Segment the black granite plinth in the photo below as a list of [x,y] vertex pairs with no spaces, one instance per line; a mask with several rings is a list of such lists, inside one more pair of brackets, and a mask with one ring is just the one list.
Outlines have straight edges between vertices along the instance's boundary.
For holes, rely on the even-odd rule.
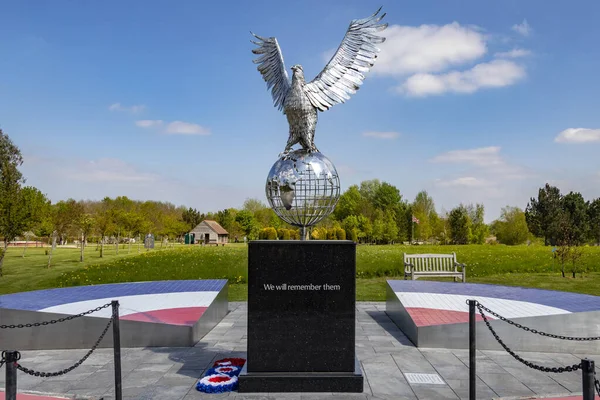
[[239,381],[239,392],[267,391],[362,392],[363,378],[355,358],[355,294],[356,250],[355,243],[348,241],[254,241],[249,243],[248,272],[248,343],[247,362]]
[[238,377],[239,381],[238,391],[242,393],[271,392],[269,393],[284,392],[333,392],[362,393],[364,389],[363,385],[363,377],[359,362],[356,360],[355,372],[330,372],[326,373],[322,372],[284,372],[270,373],[266,372],[248,373],[246,364]]

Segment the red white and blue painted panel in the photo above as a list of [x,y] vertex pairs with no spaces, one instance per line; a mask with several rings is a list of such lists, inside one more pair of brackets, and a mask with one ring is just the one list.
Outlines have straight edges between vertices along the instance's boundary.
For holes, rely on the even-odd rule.
[[[195,324],[226,284],[228,280],[183,280],[181,281],[162,281],[110,284],[53,289],[18,293],[0,296],[0,308],[4,308],[48,312],[71,315],[80,313],[108,303],[112,300],[119,300],[120,305],[119,309],[120,319],[190,326]],[[101,317],[106,318],[111,316],[112,311],[110,307],[88,315],[92,317]]]
[[[417,326],[437,325],[468,322],[468,307],[465,300],[474,299],[503,316],[509,318],[516,318],[552,315],[600,310],[600,296],[527,288],[482,284],[426,281],[412,281],[389,280],[388,283]],[[478,314],[477,319],[482,320]]]

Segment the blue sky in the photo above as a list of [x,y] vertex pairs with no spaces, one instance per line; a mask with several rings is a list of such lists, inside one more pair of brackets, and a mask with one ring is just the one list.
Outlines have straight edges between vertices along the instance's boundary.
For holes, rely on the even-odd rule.
[[95,199],[125,195],[132,198],[168,201],[207,211],[240,206],[247,197],[263,199],[266,175],[288,139],[286,117],[274,108],[265,84],[252,61],[250,30],[262,36],[277,36],[287,67],[302,63],[308,81],[318,74],[341,41],[351,19],[367,17],[383,4],[389,26],[379,58],[359,91],[346,103],[320,114],[314,143],[337,166],[344,189],[363,180],[377,178],[395,184],[409,201],[423,188],[432,195],[439,210],[448,210],[460,203],[484,202],[487,222],[497,218],[503,205],[524,207],[546,181],[558,185],[562,192],[581,191],[588,200],[600,196],[600,115],[598,107],[600,56],[598,45],[600,3],[594,1],[550,2],[541,0],[492,2],[470,1],[304,1],[200,2],[196,1],[0,2],[0,127],[23,150],[26,182],[39,188],[54,201],[68,198]]

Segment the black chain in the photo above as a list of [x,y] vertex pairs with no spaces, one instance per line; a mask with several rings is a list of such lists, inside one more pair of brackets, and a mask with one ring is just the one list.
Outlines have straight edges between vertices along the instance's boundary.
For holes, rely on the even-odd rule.
[[512,325],[516,327],[532,333],[547,337],[558,339],[574,341],[591,341],[600,340],[600,336],[596,337],[571,337],[546,333],[532,328],[527,327],[515,322],[508,319],[494,312],[493,311],[477,302],[476,304],[481,314],[481,309],[485,310],[492,315],[499,319]]
[[[44,377],[54,377],[62,375],[67,373],[73,370],[83,363],[95,350],[107,332],[113,321],[113,318],[111,318],[102,333],[93,346],[80,360],[71,366],[65,369],[55,372],[48,373],[36,371],[22,366],[16,363],[16,367],[20,370],[28,374],[33,376]],[[21,354],[17,352],[19,359]]]
[[[599,380],[595,378],[595,386],[598,396],[600,396],[600,382]],[[594,374],[596,377],[596,373],[594,370]]]
[[562,367],[546,367],[538,365],[524,359],[514,352],[502,341],[489,322],[486,316],[483,312],[482,308],[486,308],[477,303],[476,304],[483,319],[490,331],[494,337],[503,348],[514,358],[518,361],[533,369],[545,372],[561,373],[566,372],[570,372],[575,371],[582,368],[582,363],[576,364],[570,366]]
[[54,320],[49,321],[45,321],[37,323],[32,323],[13,325],[0,325],[0,329],[28,328],[35,327],[44,326],[48,325],[68,321],[80,317],[99,311],[110,306],[111,306],[111,302],[106,304],[98,307],[92,310],[87,311],[79,314],[66,317]]

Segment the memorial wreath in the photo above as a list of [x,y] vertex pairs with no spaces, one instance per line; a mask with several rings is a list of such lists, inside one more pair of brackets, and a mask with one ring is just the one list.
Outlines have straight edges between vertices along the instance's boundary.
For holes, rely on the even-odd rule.
[[218,393],[236,390],[238,385],[238,376],[245,362],[245,359],[239,358],[227,358],[225,359],[217,360],[214,364],[212,368],[207,371],[204,377],[199,380],[196,386],[197,390],[206,393]]

